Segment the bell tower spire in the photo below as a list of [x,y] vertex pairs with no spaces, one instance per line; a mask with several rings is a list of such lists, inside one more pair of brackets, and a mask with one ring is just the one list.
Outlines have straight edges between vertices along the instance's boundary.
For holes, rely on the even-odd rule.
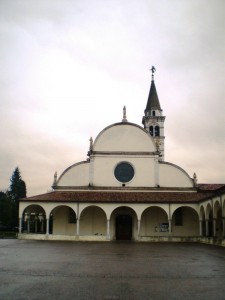
[[142,125],[143,123],[144,127],[154,139],[154,140],[156,144],[157,151],[159,152],[161,161],[164,161],[164,138],[165,140],[164,131],[164,126],[165,116],[163,116],[163,111],[161,108],[157,93],[157,92],[154,80],[154,74],[156,70],[154,66],[153,65],[151,69],[150,69],[152,73],[152,77],[149,94],[145,111],[144,112],[144,116],[142,120]]

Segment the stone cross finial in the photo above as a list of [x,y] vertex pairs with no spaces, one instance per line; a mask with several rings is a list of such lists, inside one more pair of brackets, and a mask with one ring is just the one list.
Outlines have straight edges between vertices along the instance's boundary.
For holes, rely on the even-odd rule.
[[122,122],[127,122],[126,111],[126,106],[124,106],[123,109],[123,117]]
[[151,69],[150,69],[152,72],[152,80],[154,80],[154,74],[156,70],[154,66],[153,65]]

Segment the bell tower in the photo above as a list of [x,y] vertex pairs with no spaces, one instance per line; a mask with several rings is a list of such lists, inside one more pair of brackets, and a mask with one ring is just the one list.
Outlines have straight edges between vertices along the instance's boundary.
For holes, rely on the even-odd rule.
[[142,125],[143,123],[144,127],[149,133],[153,138],[156,144],[157,151],[159,152],[160,160],[164,161],[164,138],[165,140],[164,131],[164,126],[165,116],[163,116],[163,111],[161,108],[156,89],[154,79],[154,74],[156,70],[154,66],[153,65],[151,69],[152,73],[152,77],[150,89],[147,103],[146,108],[144,112],[144,116],[142,120]]

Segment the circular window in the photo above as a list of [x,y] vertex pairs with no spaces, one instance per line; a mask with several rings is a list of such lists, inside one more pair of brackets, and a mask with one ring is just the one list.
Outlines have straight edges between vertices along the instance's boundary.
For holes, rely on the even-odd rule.
[[125,162],[120,162],[116,167],[114,171],[114,174],[117,180],[123,183],[129,182],[133,177],[134,175],[134,170],[132,166],[129,163]]

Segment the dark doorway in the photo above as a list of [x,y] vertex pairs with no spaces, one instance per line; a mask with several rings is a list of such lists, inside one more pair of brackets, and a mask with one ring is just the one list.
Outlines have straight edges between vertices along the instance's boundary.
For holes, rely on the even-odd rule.
[[118,215],[116,218],[116,240],[131,240],[132,238],[132,217],[129,215]]

